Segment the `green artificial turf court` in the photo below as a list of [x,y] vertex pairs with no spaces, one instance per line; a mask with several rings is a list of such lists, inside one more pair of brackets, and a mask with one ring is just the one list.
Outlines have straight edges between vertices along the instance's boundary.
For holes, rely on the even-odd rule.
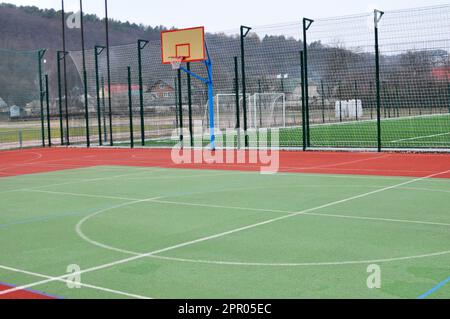
[[[450,275],[450,180],[368,176],[283,173],[272,175],[264,175],[252,172],[99,166],[87,168],[5,178],[0,179],[0,281],[65,298],[393,298],[417,298]],[[78,264],[81,268],[82,289],[69,289],[64,281],[67,265]],[[367,286],[367,266],[378,263],[382,272],[382,288],[370,290]],[[449,298],[450,285],[445,285],[427,298]]]

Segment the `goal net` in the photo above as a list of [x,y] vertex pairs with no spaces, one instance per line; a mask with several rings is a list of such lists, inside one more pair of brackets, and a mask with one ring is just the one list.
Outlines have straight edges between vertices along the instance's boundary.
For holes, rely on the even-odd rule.
[[278,128],[286,126],[286,98],[284,93],[257,93],[250,97],[250,100],[248,104],[249,128]]

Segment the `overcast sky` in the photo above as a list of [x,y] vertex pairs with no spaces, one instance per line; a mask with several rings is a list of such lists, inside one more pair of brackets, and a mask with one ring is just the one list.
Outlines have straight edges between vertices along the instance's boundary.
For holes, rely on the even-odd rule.
[[[205,0],[109,0],[110,17],[115,19],[154,26],[158,25],[184,27],[204,25],[209,32],[213,32],[234,29],[243,24],[253,26],[272,24],[283,22],[296,21],[303,17],[320,18],[368,12],[376,8],[383,10],[393,10],[450,3],[450,0],[301,0],[225,0],[221,1]],[[61,0],[10,0],[5,2],[20,5],[34,5],[41,8],[53,8],[59,11],[61,4]],[[103,18],[104,13],[104,0],[84,0],[84,11],[90,13],[94,13]],[[65,0],[67,11],[78,11],[79,0]]]

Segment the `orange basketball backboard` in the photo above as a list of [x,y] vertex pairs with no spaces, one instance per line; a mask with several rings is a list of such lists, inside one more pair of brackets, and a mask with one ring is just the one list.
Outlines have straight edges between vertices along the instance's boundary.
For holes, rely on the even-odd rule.
[[197,27],[193,28],[165,31],[161,32],[161,40],[162,62],[164,64],[170,64],[177,58],[183,58],[182,62],[194,62],[206,60],[205,43],[204,27]]

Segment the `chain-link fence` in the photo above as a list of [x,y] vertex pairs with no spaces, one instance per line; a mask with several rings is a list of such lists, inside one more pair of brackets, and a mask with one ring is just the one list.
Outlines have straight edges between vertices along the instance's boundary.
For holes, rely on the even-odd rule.
[[42,138],[40,97],[38,63],[38,51],[21,52],[8,50],[0,50],[0,149],[30,146],[37,146],[41,145]]
[[388,13],[383,17],[380,27],[381,76],[382,116],[382,147],[399,148],[448,148],[450,144],[450,31],[450,8],[446,6],[438,7],[399,11]]

